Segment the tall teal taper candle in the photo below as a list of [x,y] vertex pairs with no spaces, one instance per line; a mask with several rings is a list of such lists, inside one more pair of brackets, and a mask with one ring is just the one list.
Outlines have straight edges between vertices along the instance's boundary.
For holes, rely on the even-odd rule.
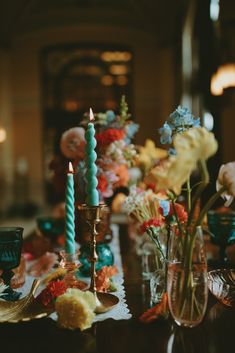
[[95,148],[97,143],[95,137],[95,130],[94,125],[92,121],[94,120],[94,116],[92,111],[90,108],[90,121],[87,128],[85,135],[86,143],[85,150],[86,174],[86,204],[89,206],[98,206],[99,204],[99,194],[97,189],[98,183],[98,181],[96,177],[97,172],[97,168],[95,162],[97,158],[97,153],[96,155]]
[[69,254],[74,254],[75,252],[75,217],[74,212],[75,214],[74,203],[74,186],[73,169],[72,164],[73,163],[69,162],[69,171],[67,174],[67,184],[66,188],[65,207],[66,214],[65,221],[65,252]]

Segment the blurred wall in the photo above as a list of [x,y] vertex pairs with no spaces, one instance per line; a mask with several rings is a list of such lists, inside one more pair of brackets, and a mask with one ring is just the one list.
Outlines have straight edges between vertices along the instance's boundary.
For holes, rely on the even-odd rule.
[[10,74],[12,89],[12,119],[14,139],[13,152],[13,161],[15,166],[19,159],[24,158],[28,165],[28,182],[30,200],[40,205],[44,204],[43,170],[42,140],[43,129],[42,125],[41,88],[40,65],[40,50],[46,46],[57,44],[88,42],[126,45],[130,47],[134,54],[133,85],[133,108],[132,115],[140,125],[140,130],[137,136],[136,143],[143,143],[146,138],[153,138],[158,144],[159,138],[157,130],[168,115],[175,108],[174,75],[174,56],[172,47],[160,47],[153,35],[143,32],[139,29],[128,28],[115,25],[100,25],[96,26],[83,24],[75,27],[56,27],[45,30],[29,32],[14,37],[10,48],[11,70]]
[[8,50],[2,49],[0,47],[0,128],[5,129],[7,134],[4,142],[0,143],[0,213],[4,213],[11,203],[13,199],[13,175],[14,171],[13,154],[12,122],[12,108],[11,93],[10,70],[10,55]]

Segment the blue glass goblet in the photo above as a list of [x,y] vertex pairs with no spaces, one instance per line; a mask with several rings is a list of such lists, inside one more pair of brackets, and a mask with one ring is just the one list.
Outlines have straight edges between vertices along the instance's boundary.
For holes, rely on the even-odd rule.
[[0,268],[2,271],[1,277],[5,283],[8,287],[5,291],[2,297],[3,299],[13,301],[19,299],[21,293],[14,291],[10,286],[11,279],[14,275],[13,269],[18,267],[20,263],[21,255],[23,240],[23,228],[19,227],[0,227]]
[[42,235],[51,240],[51,241],[56,243],[58,237],[64,233],[65,226],[65,222],[64,218],[57,218],[49,216],[41,216],[36,219],[37,224],[38,228]]
[[228,210],[210,210],[207,215],[208,223],[208,227],[211,235],[211,239],[213,243],[219,246],[220,262],[220,267],[225,267],[229,266],[226,250],[227,246],[231,245],[235,243],[235,212],[231,210],[227,209]]

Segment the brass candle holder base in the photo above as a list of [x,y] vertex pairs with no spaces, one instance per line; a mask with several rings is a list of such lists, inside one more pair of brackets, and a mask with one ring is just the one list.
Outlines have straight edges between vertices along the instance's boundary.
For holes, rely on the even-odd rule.
[[114,307],[119,302],[119,298],[109,293],[97,292],[96,285],[96,264],[98,257],[96,250],[96,238],[98,234],[97,230],[97,226],[100,222],[100,213],[102,209],[107,206],[103,204],[99,204],[98,206],[89,206],[84,204],[78,207],[82,208],[84,217],[87,224],[89,228],[91,236],[91,240],[90,244],[91,248],[91,255],[90,259],[91,265],[91,271],[90,275],[91,279],[90,286],[89,290],[94,293],[96,300],[96,304],[95,313],[102,313],[106,312]]
[[110,293],[102,292],[96,292],[96,299],[98,300],[97,303],[95,310],[95,314],[96,312],[97,314],[106,312],[110,310],[116,305],[118,304],[119,300],[120,299],[116,296]]

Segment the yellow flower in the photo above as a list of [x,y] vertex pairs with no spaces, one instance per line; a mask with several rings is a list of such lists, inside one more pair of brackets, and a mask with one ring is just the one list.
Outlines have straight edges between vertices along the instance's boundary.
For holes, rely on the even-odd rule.
[[74,329],[78,328],[82,331],[90,327],[91,327],[93,321],[95,317],[94,310],[96,306],[95,298],[94,294],[88,291],[84,292],[78,289],[71,289],[71,288],[66,291],[66,293],[58,297],[55,304],[55,308],[58,315],[58,323],[61,327],[70,329]]
[[157,190],[172,190],[176,195],[180,194],[181,188],[182,186],[187,180],[195,166],[192,159],[183,158],[184,156],[180,156],[171,156],[160,165],[152,169],[149,175],[145,180],[149,183],[156,183]]
[[145,146],[141,146],[139,147],[139,151],[138,160],[140,164],[145,165],[143,166],[147,169],[151,167],[155,161],[165,158],[167,155],[168,154],[166,150],[158,148],[156,148],[155,144],[151,139],[147,139],[145,143]]
[[177,195],[180,194],[182,185],[186,182],[192,172],[196,168],[197,160],[206,160],[216,152],[218,146],[213,133],[209,132],[204,127],[198,127],[196,128],[192,128],[176,135],[173,140],[173,145],[176,151],[176,156],[171,156],[160,165],[152,169],[149,176],[146,178],[148,182],[157,184],[157,190],[173,190]]
[[196,163],[199,159],[206,160],[213,155],[214,155],[218,148],[218,144],[213,134],[203,127],[198,127],[196,128],[192,128],[178,134],[174,136],[173,144],[177,152],[177,156],[182,154],[186,155],[187,154],[189,158],[193,158]]

